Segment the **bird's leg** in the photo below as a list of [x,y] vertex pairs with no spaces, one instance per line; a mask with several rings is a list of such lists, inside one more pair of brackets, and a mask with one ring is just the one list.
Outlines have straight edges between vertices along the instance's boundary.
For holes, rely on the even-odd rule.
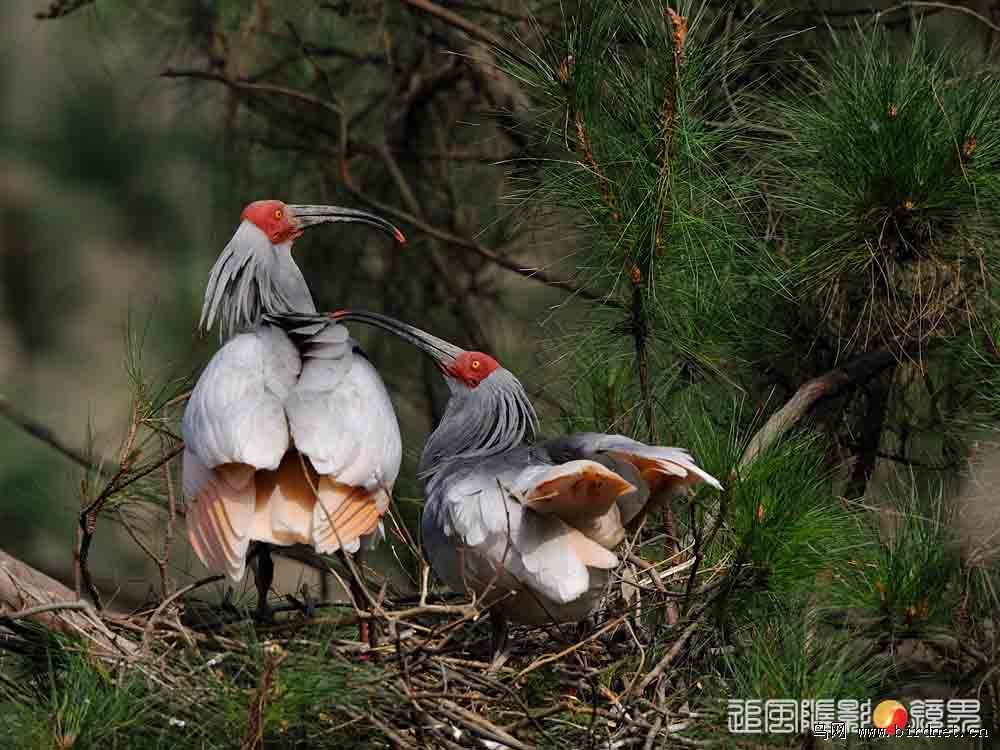
[[[344,561],[349,573],[349,591],[356,609],[362,612],[367,611],[367,598],[365,594],[363,581],[359,579],[361,575],[360,565],[351,563],[346,552],[340,550],[336,553]],[[366,643],[373,648],[377,645],[377,634],[368,619],[360,619],[358,625],[358,640],[362,643]],[[353,557],[359,562],[360,550]]]
[[320,600],[313,596],[307,584],[303,583],[300,589],[300,594],[302,598],[303,606],[303,613],[306,618],[312,618],[315,614]]
[[491,629],[491,642],[492,660],[489,671],[494,672],[499,670],[509,658],[508,625],[508,620],[504,612],[499,607],[495,606],[489,610]]
[[256,615],[257,621],[261,623],[272,623],[274,619],[268,600],[268,595],[274,578],[274,565],[269,544],[261,542],[257,545],[256,556],[256,571],[255,580],[258,596]]

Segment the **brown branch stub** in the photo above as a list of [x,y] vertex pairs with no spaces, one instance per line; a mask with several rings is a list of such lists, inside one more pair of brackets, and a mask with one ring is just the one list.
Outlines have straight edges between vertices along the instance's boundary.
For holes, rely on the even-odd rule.
[[568,86],[570,82],[572,69],[575,59],[573,55],[568,55],[563,58],[558,69],[558,76],[560,83],[564,86]]
[[632,288],[631,329],[633,337],[644,417],[648,433],[647,437],[655,444],[657,440],[655,425],[655,406],[649,378],[648,348],[649,322],[645,304],[645,280],[641,270],[635,262],[629,262],[629,277]]
[[594,155],[587,133],[582,114],[578,109],[574,114],[574,118],[577,136],[577,146],[583,159],[584,163],[597,179],[598,187],[605,202],[611,212],[611,219],[615,222],[620,221],[621,215],[617,207],[617,203],[609,180],[601,168]]

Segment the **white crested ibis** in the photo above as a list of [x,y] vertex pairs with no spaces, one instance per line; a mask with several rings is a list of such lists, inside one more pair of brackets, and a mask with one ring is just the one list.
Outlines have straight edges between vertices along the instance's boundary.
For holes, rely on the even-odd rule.
[[481,603],[490,608],[494,626],[494,655],[499,658],[505,646],[507,620],[529,624],[581,621],[600,605],[609,573],[619,562],[613,550],[624,538],[626,525],[647,507],[681,488],[704,482],[721,489],[719,482],[698,466],[684,449],[646,445],[621,435],[582,432],[535,443],[537,420],[533,407],[520,381],[488,354],[465,350],[417,328],[377,313],[347,310],[331,314],[333,321],[354,321],[372,324],[407,340],[431,357],[445,378],[451,395],[441,420],[424,447],[420,464],[426,499],[422,519],[423,540],[432,568],[453,591],[487,596]]
[[287,205],[274,199],[251,203],[242,212],[240,225],[212,268],[205,296],[200,325],[205,331],[217,324],[225,342],[210,361],[194,387],[183,415],[183,491],[187,504],[187,528],[191,546],[206,567],[237,582],[243,578],[251,542],[257,542],[258,617],[270,617],[267,596],[274,572],[268,545],[310,544],[318,553],[357,552],[361,540],[381,533],[381,524],[401,462],[401,438],[394,409],[381,378],[344,327],[328,320],[287,331],[263,320],[266,314],[317,312],[309,288],[291,253],[293,243],[307,227],[336,222],[369,224],[405,243],[402,233],[385,219],[361,211],[331,206]]

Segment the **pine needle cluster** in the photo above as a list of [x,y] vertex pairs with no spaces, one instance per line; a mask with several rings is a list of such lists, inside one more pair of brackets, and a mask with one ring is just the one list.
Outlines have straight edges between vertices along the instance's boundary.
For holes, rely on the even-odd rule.
[[790,286],[806,297],[819,301],[819,315],[843,352],[864,351],[874,345],[890,344],[901,349],[959,333],[986,313],[995,285],[992,276],[1000,225],[993,207],[1000,196],[1000,92],[997,77],[955,49],[935,49],[919,30],[906,44],[895,43],[888,32],[879,29],[845,34],[822,60],[795,68],[797,76],[772,107],[773,118],[789,135],[773,143],[779,205],[787,212]]

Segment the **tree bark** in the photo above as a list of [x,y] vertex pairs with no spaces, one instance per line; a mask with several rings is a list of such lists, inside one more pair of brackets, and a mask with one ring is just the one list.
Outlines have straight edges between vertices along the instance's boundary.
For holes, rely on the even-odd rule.
[[134,651],[134,643],[115,637],[88,602],[78,598],[75,592],[63,584],[0,549],[0,630],[20,620],[31,620],[57,633],[82,638],[99,657],[124,656]]
[[862,417],[860,429],[860,443],[851,477],[845,490],[845,496],[852,498],[862,497],[872,476],[877,462],[889,399],[896,367],[892,366],[872,380],[866,394],[866,408]]

